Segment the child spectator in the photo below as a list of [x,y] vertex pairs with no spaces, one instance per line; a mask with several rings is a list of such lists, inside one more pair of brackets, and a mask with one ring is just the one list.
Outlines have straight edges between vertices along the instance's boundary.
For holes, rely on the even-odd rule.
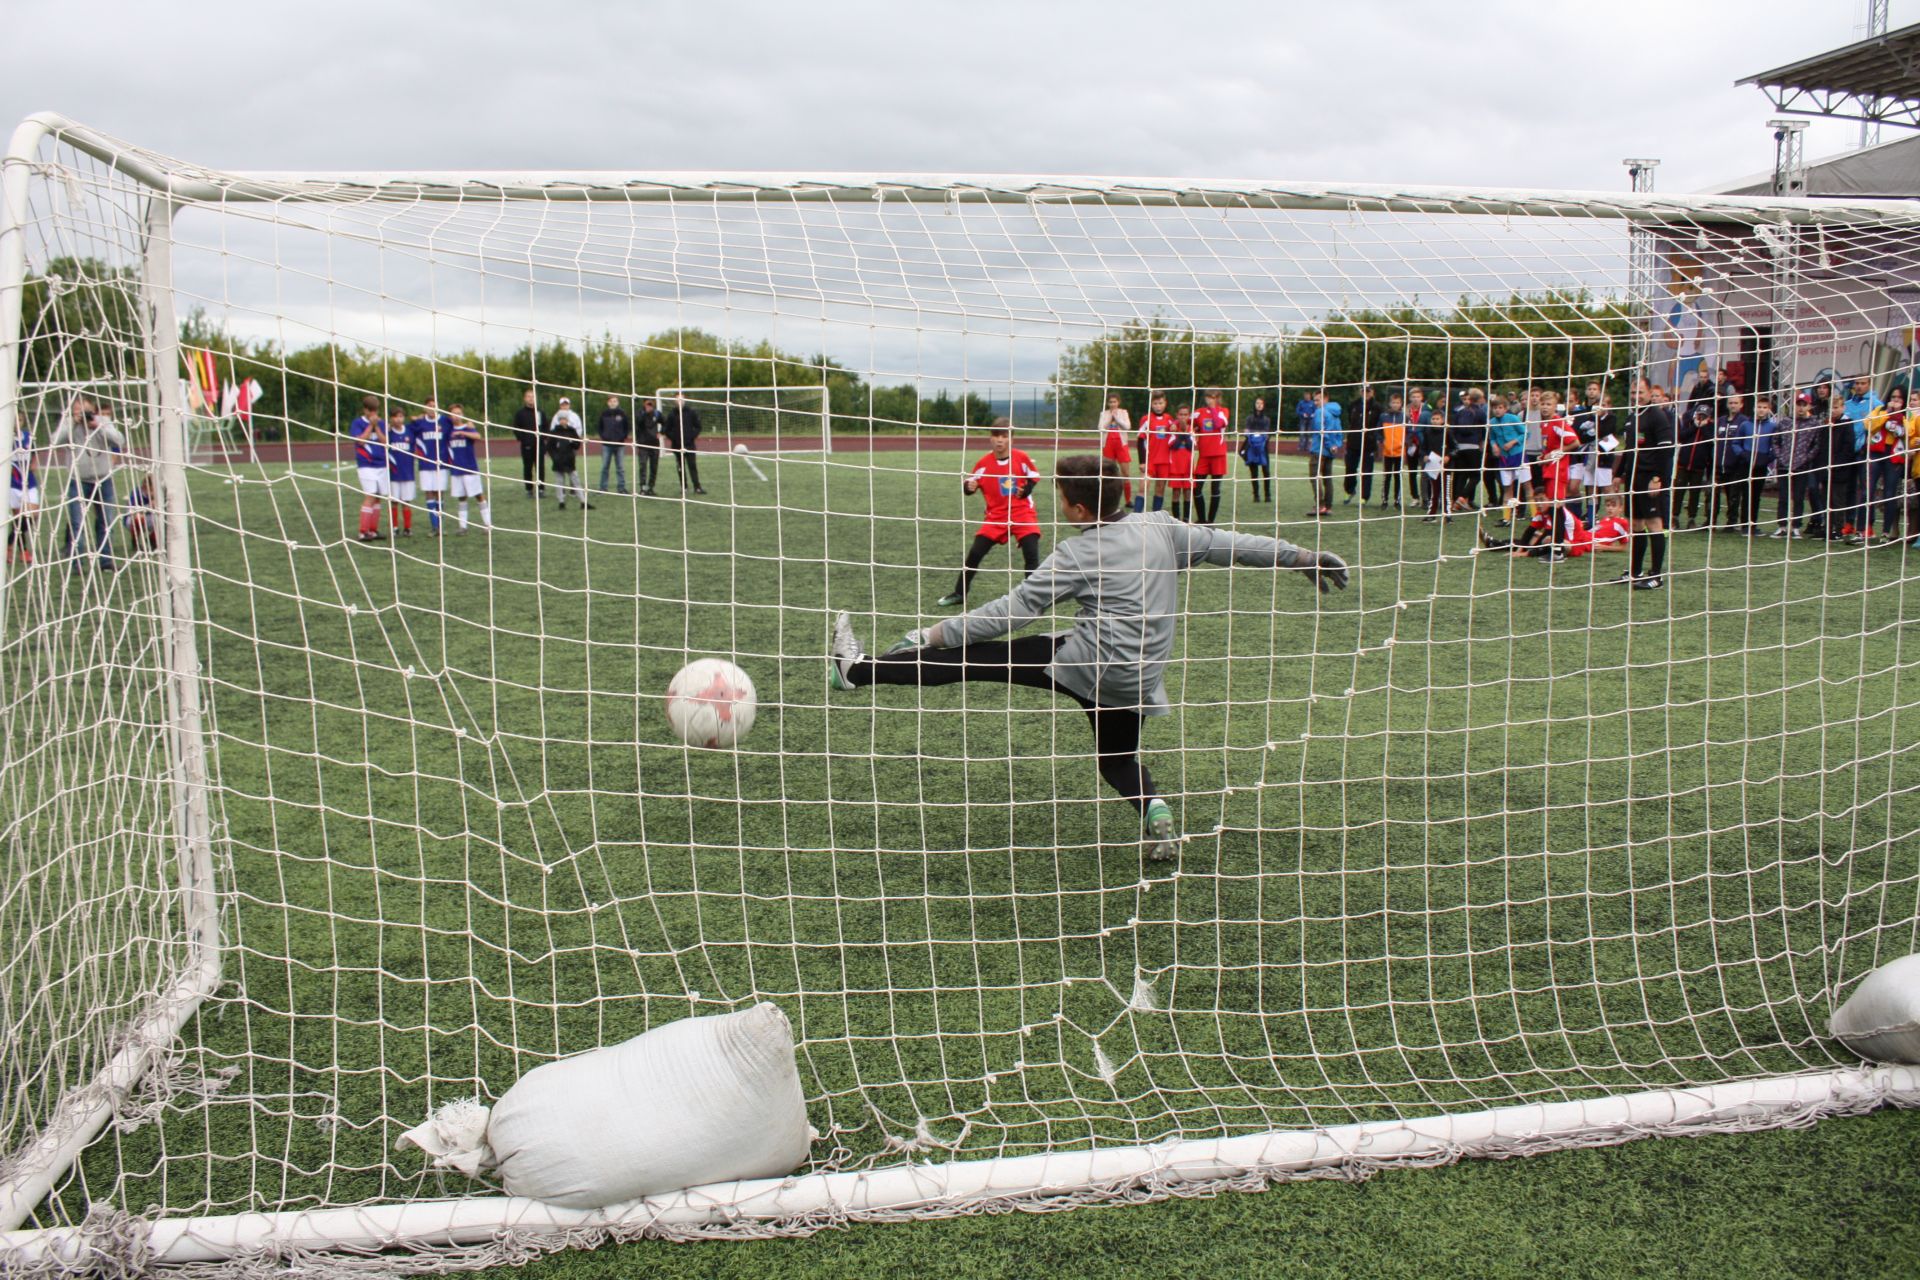
[[[1699,510],[1703,493],[1709,492],[1712,485],[1716,439],[1711,395],[1703,402],[1697,401],[1684,413],[1676,431],[1675,497],[1673,516],[1677,525],[1684,507],[1689,529],[1699,526]],[[1709,523],[1711,523],[1713,503],[1708,501]]]
[[450,499],[457,502],[457,533],[464,535],[469,527],[469,500],[476,500],[483,528],[491,530],[493,523],[479,463],[483,443],[480,429],[465,418],[463,404],[455,403],[449,406],[450,427],[446,448],[446,478]]
[[1109,394],[1097,425],[1102,434],[1102,456],[1114,461],[1123,478],[1124,502],[1135,511],[1141,510],[1144,499],[1144,486],[1139,499],[1135,498],[1130,474],[1134,459],[1127,438],[1132,429],[1131,419],[1118,394]]
[[1310,496],[1312,507],[1309,514],[1317,517],[1331,514],[1332,476],[1332,459],[1342,451],[1344,442],[1340,406],[1328,399],[1325,390],[1314,392],[1314,413],[1304,438],[1309,464]]
[[584,425],[571,408],[569,399],[563,397],[549,425],[548,453],[553,475],[553,483],[557,491],[557,507],[562,510],[566,508],[569,492],[575,494],[583,511],[593,509],[577,470],[578,455],[585,447]]
[[1439,521],[1451,522],[1452,516],[1448,510],[1446,501],[1447,429],[1445,416],[1441,409],[1436,408],[1428,413],[1426,427],[1420,442],[1423,453],[1422,468],[1425,486],[1426,514],[1423,518],[1424,524]]
[[1254,502],[1272,502],[1272,484],[1269,454],[1272,424],[1266,413],[1264,399],[1256,398],[1254,408],[1245,423],[1245,432],[1238,452],[1252,480]]
[[31,537],[32,523],[39,510],[41,501],[41,483],[34,463],[31,430],[23,426],[16,434],[10,453],[8,501],[8,523],[6,557],[9,564],[17,558],[24,565],[32,564]]
[[1203,403],[1192,419],[1193,441],[1192,469],[1195,515],[1199,523],[1214,524],[1218,515],[1228,458],[1227,434],[1230,426],[1230,413],[1222,403],[1222,393],[1218,388],[1210,387],[1203,392]]
[[1136,447],[1145,478],[1143,497],[1151,496],[1151,510],[1162,510],[1166,500],[1170,446],[1174,430],[1174,420],[1167,410],[1167,399],[1164,393],[1155,392],[1150,399],[1150,411],[1143,419],[1137,432]]
[[1487,448],[1498,461],[1498,479],[1504,512],[1500,524],[1511,527],[1518,505],[1517,488],[1527,473],[1525,461],[1526,425],[1520,416],[1509,411],[1509,402],[1504,395],[1495,395],[1491,402],[1491,414],[1487,430]]
[[379,524],[382,505],[391,490],[386,458],[386,424],[380,413],[378,400],[369,395],[362,398],[362,413],[350,423],[349,433],[354,445],[356,470],[363,497],[360,509],[358,538],[362,543],[380,539]]
[[1382,498],[1380,505],[1383,510],[1402,505],[1401,477],[1405,467],[1407,433],[1403,397],[1398,393],[1391,393],[1386,407],[1379,415],[1379,430]]
[[1869,474],[1866,502],[1870,509],[1868,537],[1890,540],[1896,538],[1899,527],[1906,431],[1906,395],[1904,389],[1897,387],[1889,392],[1886,403],[1870,410],[1866,421]]
[[1718,519],[1719,509],[1724,501],[1727,514],[1726,528],[1753,530],[1749,494],[1753,472],[1752,459],[1754,424],[1746,412],[1743,396],[1736,394],[1726,398],[1726,415],[1717,426],[1715,448],[1715,469],[1716,489],[1708,520],[1710,528]]
[[407,425],[411,446],[418,464],[418,485],[429,518],[431,534],[437,536],[441,533],[443,498],[446,487],[445,457],[450,435],[450,421],[438,408],[436,397],[430,396],[426,399],[422,415]]
[[159,545],[155,499],[151,474],[141,474],[129,492],[129,505],[125,521],[131,546],[135,554],[149,550],[157,550]]
[[403,410],[396,407],[390,412],[387,433],[386,451],[389,485],[389,527],[398,535],[411,536],[411,507],[416,495],[417,443],[412,426],[407,422]]
[[1180,404],[1175,411],[1175,428],[1170,440],[1166,466],[1169,491],[1169,508],[1178,519],[1191,523],[1196,522],[1194,469],[1195,463],[1195,441],[1193,412],[1188,404]]

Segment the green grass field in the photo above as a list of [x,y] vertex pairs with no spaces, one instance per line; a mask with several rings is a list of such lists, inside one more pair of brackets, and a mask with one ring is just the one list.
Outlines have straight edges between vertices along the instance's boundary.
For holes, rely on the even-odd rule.
[[[769,462],[771,484],[711,459],[706,501],[604,497],[585,515],[497,491],[498,532],[354,547],[350,473],[311,469],[196,476],[194,495],[220,848],[231,882],[229,988],[194,1023],[194,1067],[240,1069],[227,1091],[95,1145],[86,1170],[94,1196],[219,1212],[459,1193],[391,1142],[445,1099],[501,1092],[533,1065],[675,1019],[775,999],[793,1016],[820,1167],[860,1167],[923,1122],[961,1157],[1386,1118],[1818,1067],[1849,1059],[1824,1037],[1833,992],[1916,943],[1920,669],[1903,634],[1920,613],[1905,554],[1680,535],[1667,593],[1596,585],[1623,567],[1615,555],[1555,565],[1468,554],[1473,528],[1354,513],[1303,521],[1304,486],[1286,479],[1277,513],[1235,493],[1234,525],[1338,550],[1358,567],[1352,591],[1322,601],[1292,574],[1197,570],[1167,691],[1178,713],[1149,727],[1148,760],[1190,837],[1177,867],[1142,867],[1132,810],[1101,792],[1079,710],[991,686],[828,696],[820,656],[831,610],[851,609],[878,643],[931,615],[967,540],[949,452]],[[1882,1116],[1796,1133],[1668,1143],[1112,1212],[857,1229],[798,1244],[633,1247],[539,1264],[527,1275],[606,1275],[628,1267],[797,1274],[910,1266],[940,1275],[1062,1270],[1461,1269],[1483,1248],[1511,1270],[1683,1270],[1776,1270],[1891,1272],[1914,1253],[1914,1118]],[[670,740],[659,703],[672,671],[705,653],[734,656],[759,684],[760,721],[740,752],[687,751]],[[1012,583],[1002,556],[975,587],[980,600]],[[131,604],[149,579],[128,573],[106,595]]]

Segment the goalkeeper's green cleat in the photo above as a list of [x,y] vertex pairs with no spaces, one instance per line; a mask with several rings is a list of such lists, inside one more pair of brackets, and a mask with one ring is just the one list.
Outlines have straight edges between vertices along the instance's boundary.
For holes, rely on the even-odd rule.
[[939,599],[936,603],[937,607],[946,608],[958,607],[965,603],[965,596],[958,593],[950,593]]
[[1161,861],[1174,859],[1177,855],[1179,839],[1176,834],[1173,814],[1169,806],[1162,800],[1156,799],[1149,802],[1145,814],[1145,841],[1148,860]]

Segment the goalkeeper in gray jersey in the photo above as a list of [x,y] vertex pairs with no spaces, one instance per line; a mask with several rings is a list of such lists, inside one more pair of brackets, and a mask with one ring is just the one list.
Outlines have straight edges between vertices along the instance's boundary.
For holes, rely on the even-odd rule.
[[[1180,572],[1200,563],[1300,570],[1323,592],[1348,585],[1348,568],[1339,557],[1275,539],[1186,524],[1163,512],[1131,513],[1124,504],[1124,478],[1116,465],[1094,455],[1062,457],[1055,476],[1061,519],[1084,530],[1062,542],[1013,592],[989,604],[914,632],[881,656],[866,656],[845,613],[836,618],[829,669],[831,687],[845,691],[877,684],[942,685],[972,680],[1017,685],[1064,694],[1085,708],[1093,730],[1098,768],[1105,780],[1143,814],[1152,858],[1172,857],[1177,843],[1171,809],[1156,793],[1138,752],[1144,719],[1169,713],[1163,682],[1180,615]],[[1000,638],[1040,618],[1068,598],[1079,604],[1080,613],[1069,632]]]

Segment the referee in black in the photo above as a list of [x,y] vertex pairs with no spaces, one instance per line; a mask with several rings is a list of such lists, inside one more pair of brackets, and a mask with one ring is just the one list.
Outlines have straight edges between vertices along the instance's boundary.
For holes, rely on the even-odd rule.
[[[1669,540],[1667,529],[1671,516],[1671,495],[1676,459],[1674,422],[1667,408],[1658,401],[1651,382],[1643,377],[1636,386],[1635,440],[1626,460],[1631,522],[1631,568],[1616,580],[1638,590],[1661,590]],[[1645,571],[1649,549],[1652,561],[1650,573]]]

